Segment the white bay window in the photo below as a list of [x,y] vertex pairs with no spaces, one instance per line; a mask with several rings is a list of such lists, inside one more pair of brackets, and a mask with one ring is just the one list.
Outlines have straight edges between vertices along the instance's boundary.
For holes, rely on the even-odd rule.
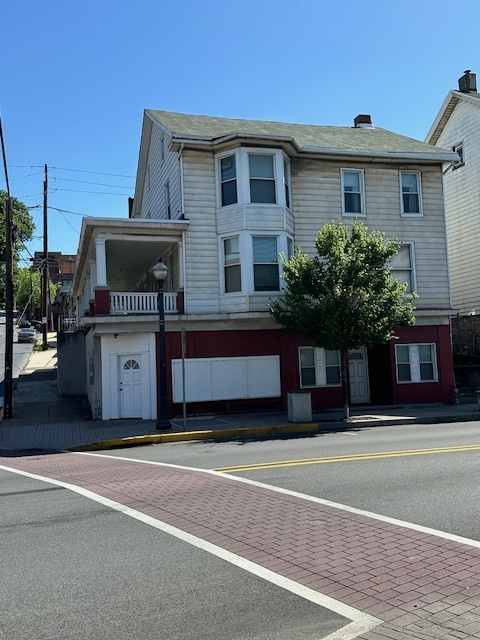
[[237,204],[276,205],[290,207],[291,192],[289,159],[282,150],[275,149],[247,148],[241,147],[231,151],[216,155],[217,193],[217,204],[219,208]]
[[219,246],[221,253],[220,265],[222,276],[222,289],[225,294],[235,293],[252,294],[271,293],[280,292],[281,286],[280,282],[281,268],[280,253],[284,253],[287,257],[293,251],[293,238],[282,231],[276,234],[260,232],[241,231],[238,235],[221,237]]

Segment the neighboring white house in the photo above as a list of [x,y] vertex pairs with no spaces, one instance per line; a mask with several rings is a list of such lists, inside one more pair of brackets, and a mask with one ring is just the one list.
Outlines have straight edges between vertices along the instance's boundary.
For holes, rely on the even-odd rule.
[[415,327],[398,328],[398,340],[372,349],[360,349],[350,353],[350,385],[353,403],[391,404],[417,402],[452,402],[454,388],[450,338],[450,298],[441,168],[457,154],[372,126],[370,116],[357,116],[353,126],[331,127],[209,117],[148,110],[144,115],[135,194],[128,220],[83,219],[73,291],[85,337],[86,359],[85,386],[95,418],[156,417],[158,384],[156,286],[150,269],[161,257],[169,269],[165,294],[169,415],[180,414],[184,397],[190,413],[286,408],[289,390],[310,389],[314,409],[342,406],[339,353],[316,348],[305,337],[286,334],[268,313],[269,302],[282,294],[280,253],[290,256],[296,245],[313,255],[315,239],[323,224],[336,220],[359,220],[405,243],[393,267],[418,295]]
[[459,80],[459,89],[449,92],[426,138],[427,142],[452,150],[459,155],[444,167],[444,186],[452,297],[452,306],[463,315],[480,313],[480,253],[479,249],[480,235],[480,95],[477,91],[476,75],[467,70]]

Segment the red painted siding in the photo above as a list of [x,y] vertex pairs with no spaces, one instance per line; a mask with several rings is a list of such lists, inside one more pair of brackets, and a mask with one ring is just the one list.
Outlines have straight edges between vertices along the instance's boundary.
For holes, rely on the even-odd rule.
[[[372,404],[452,403],[454,384],[450,331],[449,326],[401,327],[397,331],[398,340],[368,350],[368,359],[370,398]],[[273,410],[287,410],[288,391],[298,390],[300,386],[298,350],[300,346],[311,345],[310,341],[279,330],[233,331],[204,332],[194,331],[186,333],[186,358],[231,357],[266,355],[280,355],[281,389],[282,395],[279,399],[239,400],[188,404],[188,414]],[[397,384],[396,379],[394,344],[431,343],[436,345],[439,382],[434,383]],[[340,387],[311,388],[312,406],[315,411],[342,406],[342,395]],[[171,360],[181,358],[181,332],[166,333],[168,381],[171,381]],[[169,406],[171,415],[180,415],[181,405],[171,403],[171,392]]]

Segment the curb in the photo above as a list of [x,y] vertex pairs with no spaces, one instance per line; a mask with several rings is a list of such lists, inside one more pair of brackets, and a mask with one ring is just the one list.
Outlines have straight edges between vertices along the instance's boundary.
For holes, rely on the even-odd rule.
[[166,443],[197,440],[209,440],[243,438],[283,435],[301,435],[317,433],[319,429],[318,423],[301,423],[303,424],[260,427],[233,428],[229,429],[166,433],[111,439],[98,441],[88,444],[71,447],[67,450],[74,451],[87,451],[152,444]]
[[193,431],[154,434],[101,440],[67,448],[71,451],[91,451],[125,447],[199,440],[210,440],[263,437],[270,437],[280,435],[303,435],[323,433],[335,430],[344,430],[360,428],[417,424],[439,424],[446,423],[476,421],[480,420],[480,411],[460,416],[456,415],[422,417],[361,420],[356,421],[355,417],[345,420],[344,419],[320,422],[258,427],[233,428],[229,429]]

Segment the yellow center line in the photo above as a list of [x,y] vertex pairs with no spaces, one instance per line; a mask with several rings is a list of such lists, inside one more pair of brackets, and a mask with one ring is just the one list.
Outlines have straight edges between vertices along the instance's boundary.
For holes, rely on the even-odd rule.
[[233,473],[267,469],[271,469],[294,466],[301,466],[319,464],[376,459],[413,456],[420,455],[428,455],[444,453],[449,453],[480,450],[480,444],[478,445],[468,445],[451,447],[411,450],[392,451],[384,452],[357,454],[319,458],[303,459],[272,462],[256,463],[247,465],[218,468],[213,470],[225,473]]

